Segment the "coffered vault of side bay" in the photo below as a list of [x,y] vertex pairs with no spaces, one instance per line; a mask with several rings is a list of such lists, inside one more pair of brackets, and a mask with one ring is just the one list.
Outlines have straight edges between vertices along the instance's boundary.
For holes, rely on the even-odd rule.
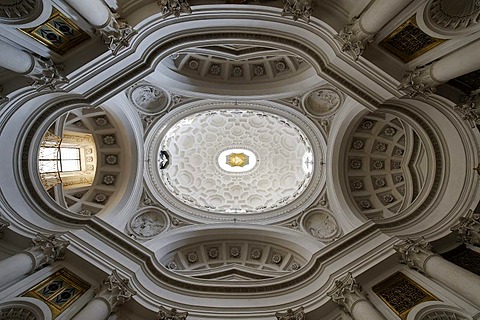
[[[461,92],[444,84],[435,95],[421,86],[418,93],[408,95],[398,89],[403,72],[442,58],[478,41],[477,29],[468,26],[459,33],[438,25],[426,12],[436,1],[399,1],[398,8],[382,9],[384,23],[360,53],[348,49],[342,27],[353,17],[368,13],[377,1],[317,1],[315,8],[291,14],[280,2],[228,3],[184,3],[177,17],[168,5],[147,1],[86,1],[92,5],[111,6],[130,24],[115,20],[120,34],[90,28],[98,13],[85,13],[78,1],[31,1],[32,14],[15,18],[0,15],[1,42],[63,63],[61,74],[41,72],[35,88],[5,66],[1,82],[5,96],[0,111],[1,217],[11,225],[3,231],[1,258],[7,258],[23,248],[36,233],[53,234],[70,242],[62,265],[90,284],[89,295],[101,281],[115,269],[136,293],[117,313],[117,319],[152,319],[161,306],[189,312],[188,319],[275,319],[275,313],[302,307],[308,319],[347,319],[327,295],[335,280],[350,272],[370,287],[387,276],[396,263],[395,244],[406,238],[425,237],[427,241],[443,244],[452,238],[450,228],[479,202],[477,174],[471,170],[478,164],[478,133],[455,107]],[[380,41],[416,14],[415,25],[431,35],[447,41],[405,63],[381,48]],[[22,32],[47,21],[55,11],[85,33],[85,39],[62,52],[43,45]],[[80,170],[62,173],[45,171],[46,153],[51,147],[78,148]],[[55,265],[23,278],[18,284],[5,285],[0,300],[17,296],[58,269]],[[60,319],[69,319],[88,302],[87,293],[62,314]],[[387,307],[377,307],[388,319],[394,315]],[[3,13],[8,4],[0,4]]]

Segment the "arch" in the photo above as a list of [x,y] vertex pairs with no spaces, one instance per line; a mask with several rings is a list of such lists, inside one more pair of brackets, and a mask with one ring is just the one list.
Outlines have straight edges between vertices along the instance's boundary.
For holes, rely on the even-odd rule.
[[30,320],[48,320],[52,319],[52,313],[48,306],[43,302],[37,299],[33,298],[23,297],[19,297],[21,298],[16,298],[2,302],[0,302],[0,319],[11,320],[21,319]]
[[441,302],[437,301],[428,301],[420,304],[416,306],[410,311],[406,320],[436,320],[440,319],[451,320],[472,320],[472,316],[465,311],[457,307],[445,304]]

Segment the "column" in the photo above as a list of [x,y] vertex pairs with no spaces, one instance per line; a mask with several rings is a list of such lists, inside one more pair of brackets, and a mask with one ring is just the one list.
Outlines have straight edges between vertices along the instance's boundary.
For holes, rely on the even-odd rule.
[[301,307],[296,310],[288,309],[285,313],[279,312],[278,311],[275,315],[277,319],[278,320],[305,320],[306,318],[305,316],[303,307]]
[[362,13],[360,17],[352,19],[351,23],[345,25],[343,29],[339,32],[338,37],[342,43],[342,51],[349,53],[356,61],[364,51],[368,44],[374,41],[375,34],[379,31],[404,8],[413,0],[397,0],[393,1],[389,0],[373,0],[373,2],[367,10]]
[[119,51],[120,49],[128,46],[130,39],[136,32],[130,25],[117,14],[113,14],[110,9],[100,0],[66,0],[67,3],[73,8],[100,33],[104,42],[115,56]]
[[351,316],[355,320],[387,320],[382,314],[380,314],[362,292],[361,286],[355,280],[350,272],[346,276],[339,280],[336,280],[331,291],[327,292],[327,295],[330,296],[333,301],[341,306],[345,312]]
[[92,300],[89,301],[86,306],[77,313],[71,320],[106,320],[110,314],[116,312],[121,305],[130,300],[132,296],[137,293],[129,287],[129,280],[120,276],[116,270],[113,270],[112,274],[103,281]]
[[2,53],[0,56],[0,66],[19,74],[23,75],[31,79],[31,85],[40,90],[47,87],[53,89],[59,84],[67,82],[69,81],[59,73],[59,68],[51,59],[43,58],[21,50],[5,42],[0,41],[0,52]]
[[476,70],[480,68],[480,59],[478,59],[478,52],[480,52],[480,40],[477,40],[453,52],[430,64],[424,66],[420,66],[411,71],[407,71],[398,89],[404,91],[411,97],[419,95],[427,96],[435,92],[435,87],[452,79]]
[[480,306],[480,277],[446,260],[439,255],[435,254],[431,251],[431,246],[423,237],[415,240],[407,239],[398,245],[393,246],[395,250],[401,254],[400,262],[405,264],[409,267],[437,280],[458,293],[478,306]]
[[69,241],[57,239],[55,235],[48,235],[37,234],[35,238],[32,241],[30,247],[20,253],[1,261],[0,262],[0,287],[36,270],[46,265],[50,265],[59,260],[63,259],[65,255],[66,249],[70,242]]
[[188,312],[179,312],[175,307],[170,310],[162,306],[161,306],[157,315],[157,320],[186,320],[188,315]]
[[[9,222],[5,220],[0,216],[0,239],[3,239],[3,234],[2,230],[8,228],[8,227],[10,224]],[[0,100],[0,105],[1,103],[1,98]]]

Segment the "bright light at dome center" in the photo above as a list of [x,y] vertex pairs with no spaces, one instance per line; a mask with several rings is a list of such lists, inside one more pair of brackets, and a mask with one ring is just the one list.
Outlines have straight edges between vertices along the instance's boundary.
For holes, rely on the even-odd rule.
[[254,168],[258,161],[256,155],[251,151],[246,149],[238,148],[236,149],[227,149],[220,153],[217,159],[219,165],[221,169],[228,172],[235,173],[240,173],[249,171]]

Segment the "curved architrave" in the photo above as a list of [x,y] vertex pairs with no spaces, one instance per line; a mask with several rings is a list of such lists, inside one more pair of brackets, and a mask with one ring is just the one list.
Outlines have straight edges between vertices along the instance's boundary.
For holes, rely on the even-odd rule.
[[20,297],[5,301],[0,302],[0,311],[6,310],[7,313],[9,309],[17,309],[21,314],[16,315],[23,320],[27,313],[35,317],[34,320],[47,320],[52,319],[52,313],[50,309],[47,304],[37,299],[28,297]]
[[[376,82],[379,78],[368,78],[358,70],[356,65],[338,59],[341,51],[333,38],[333,32],[322,26],[300,26],[273,15],[270,8],[262,7],[263,12],[252,15],[252,11],[244,11],[249,5],[240,6],[230,5],[228,6],[201,6],[195,15],[183,16],[175,20],[175,26],[169,18],[160,22],[151,17],[137,26],[138,34],[132,41],[132,45],[114,58],[104,55],[75,72],[66,88],[83,93],[92,104],[96,104],[119,92],[126,87],[153,72],[162,59],[178,51],[199,45],[232,44],[240,44],[245,43],[268,46],[291,52],[307,60],[320,75],[372,109],[380,102],[392,96],[397,90],[393,88],[386,90]],[[257,25],[252,30],[251,19],[256,19]],[[236,24],[235,28],[229,28],[224,25],[231,25],[233,20]],[[204,25],[202,28],[197,27],[201,20]],[[115,73],[111,68],[115,62]]]
[[[210,241],[218,240],[239,240],[243,239],[256,240],[264,242],[270,242],[290,249],[309,261],[314,253],[326,246],[312,238],[306,240],[302,233],[291,229],[275,226],[266,226],[236,223],[219,223],[217,224],[188,226],[161,235],[145,243],[146,247],[153,251],[159,260],[169,252],[191,244]],[[258,233],[261,229],[262,233]]]
[[461,309],[455,306],[448,305],[443,302],[439,301],[427,301],[429,302],[424,302],[417,305],[409,311],[408,315],[406,320],[423,320],[425,316],[431,313],[438,311],[445,311],[449,312],[458,316],[465,317],[458,320],[468,319],[466,320],[471,320],[473,315],[472,315]]
[[[399,107],[415,112],[430,128],[426,131],[431,141],[435,157],[441,161],[440,168],[437,161],[437,169],[432,184],[432,193],[422,195],[425,200],[418,202],[419,206],[414,210],[410,210],[400,221],[387,220],[381,221],[377,224],[388,232],[393,232],[398,236],[408,231],[408,237],[420,236],[431,237],[437,239],[450,233],[449,227],[454,224],[456,219],[478,203],[480,196],[477,191],[479,187],[475,174],[467,174],[478,162],[477,144],[474,137],[480,134],[471,130],[466,122],[454,112],[452,102],[440,97],[431,100],[431,105],[418,100],[405,100],[389,101],[387,107],[396,111]],[[446,136],[441,132],[450,132]],[[458,155],[466,155],[460,159]]]

